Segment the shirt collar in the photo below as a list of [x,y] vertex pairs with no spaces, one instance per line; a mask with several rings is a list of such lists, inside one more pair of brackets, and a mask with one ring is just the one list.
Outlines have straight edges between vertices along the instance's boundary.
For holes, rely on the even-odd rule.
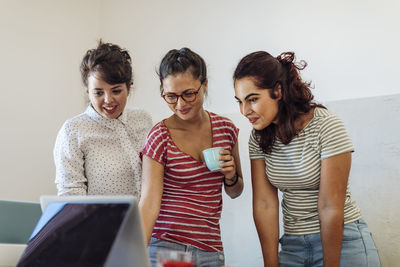
[[91,119],[104,125],[114,130],[119,121],[120,122],[124,125],[126,124],[128,119],[127,117],[127,113],[123,111],[121,115],[116,119],[112,119],[106,118],[102,116],[93,108],[91,104],[89,104],[85,112]]

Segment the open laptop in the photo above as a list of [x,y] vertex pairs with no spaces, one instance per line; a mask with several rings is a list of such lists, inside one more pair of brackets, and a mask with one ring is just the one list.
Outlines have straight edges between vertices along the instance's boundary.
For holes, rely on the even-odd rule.
[[137,206],[137,200],[131,195],[84,195],[86,196],[78,195],[67,196],[47,195],[43,195],[41,196],[40,197],[40,204],[42,211],[44,211],[48,204],[52,202],[75,202],[90,203],[95,202],[93,203],[100,202],[114,203],[123,202],[130,202],[134,201]]
[[94,266],[109,267],[113,266],[146,267],[150,266],[136,198],[132,196],[69,196],[65,197],[51,196],[42,196],[40,200],[43,213],[36,226],[28,242],[27,246],[18,263],[17,267],[32,266]]

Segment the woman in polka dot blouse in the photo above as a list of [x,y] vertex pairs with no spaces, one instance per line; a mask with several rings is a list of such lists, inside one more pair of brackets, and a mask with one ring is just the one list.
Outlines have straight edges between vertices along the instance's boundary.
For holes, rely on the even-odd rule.
[[59,132],[56,141],[54,151],[54,158],[56,169],[56,177],[55,181],[58,191],[58,195],[105,195],[130,194],[139,197],[141,185],[141,161],[139,157],[139,152],[152,125],[151,116],[143,110],[137,108],[133,109],[125,108],[132,83],[132,72],[131,59],[128,52],[116,45],[100,41],[97,48],[88,50],[83,58],[80,69],[83,83],[86,89],[90,103],[85,112],[66,121]]

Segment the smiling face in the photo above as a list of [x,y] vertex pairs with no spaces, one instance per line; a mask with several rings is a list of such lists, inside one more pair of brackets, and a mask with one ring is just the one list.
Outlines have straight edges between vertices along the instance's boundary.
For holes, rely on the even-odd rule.
[[277,124],[277,119],[279,103],[281,96],[280,88],[276,89],[277,98],[272,98],[270,94],[272,89],[262,89],[256,86],[254,79],[250,77],[245,77],[235,81],[235,97],[239,104],[240,108],[240,112],[246,117],[256,130],[261,130],[267,127],[272,123]]
[[202,85],[199,79],[194,79],[190,71],[186,71],[186,72],[168,76],[162,81],[163,87],[163,95],[168,95],[172,94],[181,95],[185,95],[198,91],[195,100],[191,101],[191,102],[183,100],[180,96],[175,104],[168,104],[169,107],[174,113],[177,117],[183,120],[189,120],[193,119],[200,114],[203,110],[203,100],[205,91],[207,88],[207,80]]
[[88,94],[91,104],[96,111],[103,117],[110,119],[115,119],[119,117],[122,113],[126,105],[127,99],[129,92],[127,87],[125,83],[116,84],[112,85],[102,80],[97,73],[91,73],[88,78]]

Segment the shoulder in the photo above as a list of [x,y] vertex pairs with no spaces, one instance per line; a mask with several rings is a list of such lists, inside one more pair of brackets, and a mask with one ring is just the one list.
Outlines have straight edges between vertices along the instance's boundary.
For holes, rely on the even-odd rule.
[[248,142],[249,148],[253,149],[251,150],[256,150],[260,149],[260,145],[259,138],[257,137],[255,129],[252,129],[251,133],[250,133]]
[[256,134],[256,130],[253,128],[251,131],[250,135],[249,136],[249,143],[258,144],[258,140]]
[[156,123],[151,129],[147,137],[158,138],[166,139],[168,135],[168,130],[164,123],[164,121],[159,121],[161,122]]
[[165,151],[166,151],[168,142],[170,138],[169,137],[168,130],[162,120],[155,125],[154,125],[150,131],[147,137],[144,145],[142,149],[141,153],[149,156],[154,159],[157,158],[157,161],[161,163],[162,162],[161,158]]
[[70,133],[72,132],[76,132],[80,129],[82,129],[89,125],[92,121],[88,115],[84,113],[82,113],[74,117],[67,119],[64,123],[60,131],[61,132]]
[[148,132],[151,128],[153,124],[151,116],[148,112],[142,109],[138,108],[126,108],[124,112],[127,114],[127,120],[130,128],[134,130],[134,131],[138,131],[147,134]]
[[218,124],[227,126],[231,127],[236,128],[235,124],[232,121],[232,120],[226,117],[216,114],[212,112],[208,112],[210,116],[211,121],[215,124]]
[[248,145],[249,151],[249,155],[251,160],[258,159],[265,159],[266,154],[263,152],[258,141],[258,139],[256,135],[255,129],[253,129],[249,137]]
[[331,111],[325,108],[317,107],[316,106],[314,113],[314,118],[315,118],[320,121],[324,121],[334,119],[339,119],[337,115]]
[[343,127],[343,123],[341,119],[334,113],[333,112],[323,108],[319,108],[317,107],[314,112],[315,127],[316,127],[321,131],[329,131],[338,126]]
[[231,144],[233,145],[237,143],[238,136],[239,132],[239,130],[229,118],[215,114],[216,113],[209,112],[210,120],[211,120],[212,130],[213,134],[217,141],[220,137],[222,141],[222,139],[227,138],[229,139]]
[[354,151],[354,148],[352,142],[342,121],[337,115],[332,112],[325,109],[316,110],[316,118],[318,118],[318,125],[314,128],[316,129],[315,140],[314,146],[319,149],[321,155],[321,159],[333,156],[341,153]]
[[322,131],[328,127],[328,128],[341,123],[341,121],[336,114],[335,114],[327,109],[319,107],[316,107],[314,111],[314,115],[308,126],[306,128],[306,132],[313,133],[317,133]]
[[136,120],[151,121],[151,116],[148,112],[143,109],[135,107],[129,107],[131,108],[126,108],[125,111],[127,114],[129,120]]
[[64,147],[66,144],[77,143],[86,133],[94,131],[95,127],[95,123],[87,114],[83,113],[76,116],[65,121],[61,128],[58,132],[56,139],[56,147],[59,146]]
[[325,108],[320,107],[316,107],[314,111],[314,117],[320,119],[328,118],[329,117],[334,116],[334,113],[329,110]]

